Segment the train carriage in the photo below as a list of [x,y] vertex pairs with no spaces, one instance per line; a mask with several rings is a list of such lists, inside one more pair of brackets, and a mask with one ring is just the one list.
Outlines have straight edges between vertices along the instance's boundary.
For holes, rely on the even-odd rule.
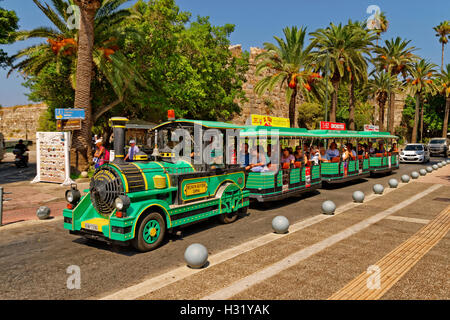
[[172,150],[164,152],[167,147],[163,144],[169,142],[171,132],[179,128],[184,128],[192,131],[197,124],[201,130],[213,128],[224,134],[224,130],[234,130],[240,127],[224,123],[183,120],[172,121],[156,127],[154,131],[159,142],[160,153],[156,144],[150,161],[124,162],[125,118],[112,118],[111,123],[114,129],[115,143],[114,142],[115,159],[112,163],[106,164],[97,169],[91,181],[89,190],[83,190],[87,193],[83,198],[74,185],[66,194],[66,198],[69,203],[68,208],[63,211],[64,219],[64,228],[74,234],[118,244],[131,244],[139,251],[153,250],[161,244],[166,233],[181,227],[215,216],[219,217],[223,223],[230,223],[236,220],[238,212],[245,212],[249,204],[249,193],[245,188],[245,170],[234,164],[212,165],[208,164],[192,165],[190,161],[174,159]]
[[[348,160],[343,160],[341,156],[329,159],[329,162],[321,162],[321,169],[322,181],[329,183],[338,183],[366,177],[370,175],[370,163],[368,155],[356,155],[355,157],[351,156]],[[309,132],[315,136],[316,138],[325,141],[324,145],[329,145],[331,141],[338,141],[342,144],[351,143],[355,144],[362,141],[363,137],[359,131],[351,131],[343,130],[345,131],[327,130],[310,130]]]
[[[220,122],[188,120],[172,120],[152,129],[145,149],[147,153],[137,154],[134,162],[124,162],[126,118],[112,118],[111,123],[115,136],[114,150],[115,160],[97,169],[83,197],[75,185],[65,193],[69,206],[63,211],[64,227],[72,234],[119,244],[131,244],[141,252],[152,250],[160,246],[166,234],[196,222],[216,216],[224,223],[234,222],[239,214],[247,211],[251,198],[261,202],[278,200],[314,190],[321,187],[323,181],[332,183],[365,177],[372,173],[387,172],[394,170],[400,165],[396,148],[380,153],[371,153],[344,160],[340,157],[318,162],[312,161],[280,163],[281,155],[273,151],[289,146],[293,147],[326,146],[331,142],[338,141],[343,146],[349,143],[392,142],[398,137],[382,132],[363,132],[253,126],[241,126]],[[242,155],[239,146],[246,143],[254,149],[261,153],[269,159],[258,173],[239,159]],[[190,147],[186,150],[177,150],[180,141]],[[206,156],[209,161],[197,161],[199,156]]]
[[[391,172],[399,168],[399,151],[395,148],[394,150],[390,150],[383,153],[376,153],[370,154],[370,171],[372,174],[377,173],[382,173]],[[385,145],[393,145],[398,138],[397,136],[392,135],[388,132],[361,132],[361,136],[367,136],[367,139],[376,140],[380,140],[384,141]]]
[[[295,164],[290,166],[283,166],[280,162],[280,154],[276,156],[271,157],[272,162],[269,170],[262,172],[248,172],[246,188],[250,191],[250,198],[255,199],[260,202],[279,200],[288,197],[294,196],[306,192],[310,192],[321,187],[321,179],[320,166],[310,162],[305,163],[295,162]],[[309,139],[315,137],[307,129],[297,128],[267,127],[261,126],[254,126],[241,131],[241,142],[248,143],[254,147],[259,146],[263,147],[266,153],[269,148],[274,149],[274,154],[284,145],[302,146],[305,139]]]

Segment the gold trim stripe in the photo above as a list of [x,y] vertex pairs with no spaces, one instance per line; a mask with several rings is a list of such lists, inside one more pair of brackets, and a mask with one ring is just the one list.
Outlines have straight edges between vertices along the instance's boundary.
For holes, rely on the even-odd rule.
[[372,300],[379,299],[393,286],[429,251],[444,237],[450,229],[450,206],[445,209],[433,220],[410,238],[388,254],[375,264],[380,270],[380,287],[377,289],[370,289],[368,285],[369,277],[373,277],[373,273],[364,272],[340,290],[331,296],[328,300]]

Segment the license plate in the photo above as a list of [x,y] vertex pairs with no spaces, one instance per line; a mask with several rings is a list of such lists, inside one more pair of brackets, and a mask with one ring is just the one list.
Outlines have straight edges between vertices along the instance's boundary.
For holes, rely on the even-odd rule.
[[86,223],[85,224],[85,228],[89,230],[96,231],[98,231],[98,226],[94,224]]

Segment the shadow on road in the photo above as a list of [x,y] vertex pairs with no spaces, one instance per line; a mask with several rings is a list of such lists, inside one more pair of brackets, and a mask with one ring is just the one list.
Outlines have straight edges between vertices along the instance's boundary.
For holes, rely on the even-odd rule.
[[10,161],[2,161],[0,164],[0,185],[17,182],[32,181],[36,175],[36,163],[29,163],[28,168],[16,168],[14,162]]
[[278,209],[295,203],[301,200],[316,196],[320,194],[320,190],[315,189],[309,192],[306,192],[297,196],[293,196],[282,200],[263,202],[259,202],[255,201],[250,203],[250,208],[262,211],[265,211]]

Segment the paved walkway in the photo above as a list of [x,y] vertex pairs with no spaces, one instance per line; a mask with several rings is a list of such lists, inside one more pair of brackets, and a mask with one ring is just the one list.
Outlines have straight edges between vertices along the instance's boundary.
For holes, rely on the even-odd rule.
[[[12,193],[4,196],[4,198],[9,198],[12,200],[3,202],[3,225],[8,225],[30,220],[37,220],[36,211],[40,206],[46,206],[50,208],[52,217],[62,216],[62,210],[66,207],[67,203],[65,199],[65,193],[68,188],[60,185],[61,184],[45,183],[41,183],[31,184],[29,180],[25,181],[3,184],[0,185],[4,190],[4,192],[10,192]],[[80,190],[88,189],[88,183],[82,183],[77,185]]]
[[235,299],[239,300],[280,299],[450,299],[450,269],[449,258],[450,236],[448,232],[450,225],[450,184],[446,181],[450,174],[450,165],[407,184],[401,183],[398,189],[387,189],[383,196],[369,195],[363,204],[349,204],[338,210],[335,216],[314,216],[291,226],[288,235],[268,234],[209,257],[209,267],[199,270],[181,267],[144,281],[139,284],[104,297],[108,299]]

